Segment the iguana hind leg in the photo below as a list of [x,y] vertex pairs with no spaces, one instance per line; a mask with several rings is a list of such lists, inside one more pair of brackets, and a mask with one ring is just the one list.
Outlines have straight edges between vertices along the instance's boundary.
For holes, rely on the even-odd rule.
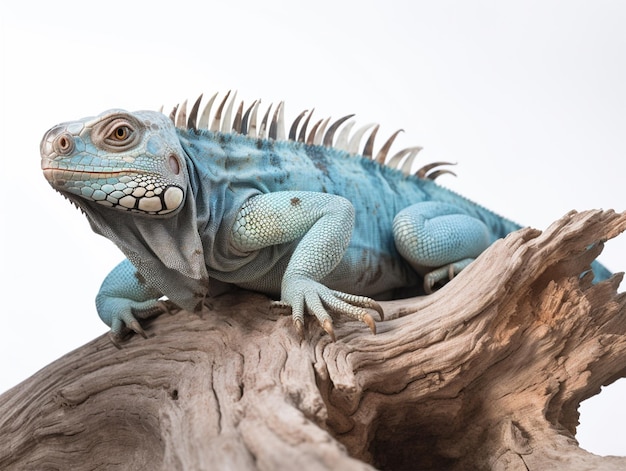
[[449,279],[457,274],[490,245],[491,235],[487,226],[480,220],[468,215],[460,208],[451,204],[434,202],[423,202],[408,207],[397,214],[393,223],[393,231],[396,247],[399,252],[424,279],[424,291],[430,294],[435,283]]

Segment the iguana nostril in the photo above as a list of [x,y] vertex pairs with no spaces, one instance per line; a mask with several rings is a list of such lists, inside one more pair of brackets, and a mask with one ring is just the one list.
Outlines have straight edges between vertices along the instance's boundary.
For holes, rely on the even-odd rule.
[[72,136],[66,133],[60,135],[55,139],[53,143],[53,147],[56,152],[61,155],[67,155],[71,153],[74,149],[75,145],[74,144],[74,140]]

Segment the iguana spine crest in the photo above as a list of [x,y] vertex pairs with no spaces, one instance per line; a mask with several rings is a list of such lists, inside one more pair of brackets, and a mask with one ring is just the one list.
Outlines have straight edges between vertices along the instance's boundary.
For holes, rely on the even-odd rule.
[[[187,115],[187,100],[173,108],[168,116],[178,129],[209,130],[215,132],[241,134],[253,138],[301,142],[307,145],[319,145],[344,151],[353,156],[359,155],[400,171],[407,175],[415,174],[418,178],[434,180],[444,174],[456,175],[451,171],[439,167],[456,164],[449,162],[434,162],[423,166],[413,172],[414,160],[423,147],[415,146],[402,149],[388,158],[389,151],[395,139],[402,129],[396,131],[386,140],[374,157],[374,145],[379,125],[374,123],[363,125],[350,136],[354,121],[349,121],[355,114],[343,116],[330,124],[330,117],[316,121],[307,135],[307,131],[314,109],[302,111],[293,121],[288,134],[285,133],[285,122],[284,101],[279,102],[272,113],[273,104],[269,104],[259,126],[257,120],[261,100],[257,99],[244,111],[244,100],[240,101],[233,119],[232,115],[237,93],[228,91],[211,117],[212,108],[219,93],[213,94],[205,104],[198,120],[203,94],[198,97]],[[360,152],[361,142],[369,130],[370,134]],[[335,134],[342,128],[336,139]],[[299,126],[304,117],[304,123]]]

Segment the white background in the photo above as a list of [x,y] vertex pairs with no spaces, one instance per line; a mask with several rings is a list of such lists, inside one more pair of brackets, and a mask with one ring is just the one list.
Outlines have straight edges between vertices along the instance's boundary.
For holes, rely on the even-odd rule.
[[[48,186],[39,169],[39,142],[44,132],[55,123],[96,114],[108,108],[157,109],[205,93],[235,89],[248,101],[261,97],[266,104],[285,99],[288,117],[315,106],[321,117],[356,113],[360,123],[378,121],[383,125],[380,136],[405,128],[396,146],[422,144],[422,161],[458,161],[458,178],[442,177],[441,183],[520,223],[543,229],[571,209],[624,208],[624,165],[622,161],[626,123],[626,3],[618,1],[461,1],[257,2],[167,1],[138,2],[110,0],[95,2],[57,0],[53,2],[3,2],[1,7],[2,77],[0,156],[2,307],[0,311],[0,392],[8,389],[57,358],[107,330],[96,315],[93,299],[105,274],[123,257],[110,242],[92,234],[84,217]],[[583,404],[578,438],[585,448],[600,454],[626,454],[624,381]],[[613,271],[626,270],[626,235],[608,243],[600,259]]]

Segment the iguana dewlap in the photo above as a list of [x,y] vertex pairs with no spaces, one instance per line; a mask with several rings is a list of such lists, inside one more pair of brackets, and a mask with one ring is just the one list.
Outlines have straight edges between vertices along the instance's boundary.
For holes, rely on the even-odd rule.
[[[464,268],[494,241],[520,226],[436,184],[433,177],[443,172],[427,165],[414,175],[407,174],[418,148],[407,149],[388,159],[389,140],[372,160],[373,131],[361,155],[354,155],[362,130],[349,139],[350,123],[343,119],[325,129],[329,121],[317,122],[307,134],[309,115],[301,114],[292,126],[288,139],[284,138],[281,103],[272,118],[257,125],[258,101],[243,114],[243,103],[233,120],[226,96],[209,125],[212,97],[198,120],[200,97],[187,118],[184,108],[168,117],[159,112],[111,110],[97,116],[58,125],[47,132],[41,144],[42,168],[49,183],[84,211],[94,231],[112,240],[127,258],[106,277],[95,301],[100,316],[110,327],[115,340],[128,328],[143,333],[136,319],[159,312],[163,295],[178,306],[190,311],[201,310],[211,278],[265,293],[290,306],[296,327],[302,332],[305,313],[313,314],[332,336],[332,314],[345,314],[376,328],[368,309],[382,310],[372,298],[390,297],[399,289],[423,287],[426,293]],[[609,273],[598,265],[596,275],[605,278]]]

